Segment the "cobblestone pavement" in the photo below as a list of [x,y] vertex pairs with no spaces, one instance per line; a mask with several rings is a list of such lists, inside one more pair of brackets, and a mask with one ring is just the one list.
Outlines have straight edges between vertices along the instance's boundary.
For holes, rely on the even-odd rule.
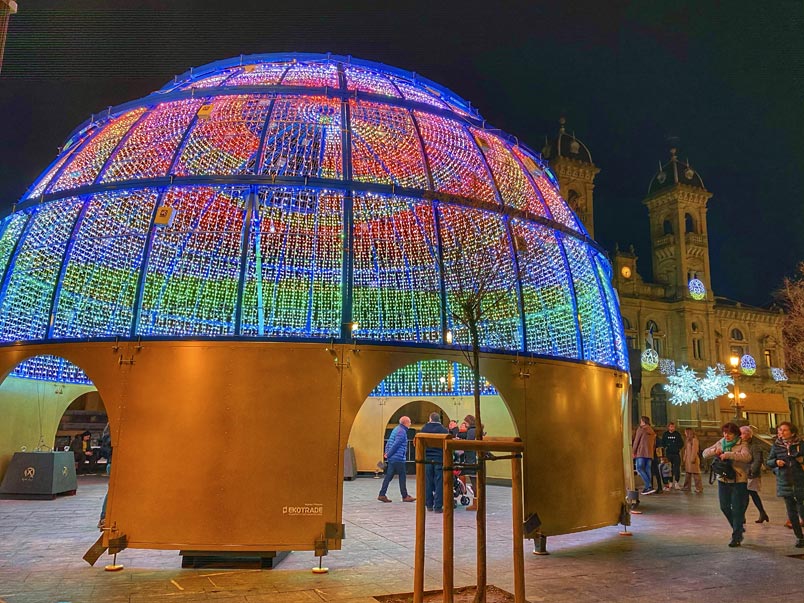
[[[395,482],[389,492],[395,504],[377,503],[378,480],[362,478],[344,484],[344,519],[347,537],[341,551],[333,551],[324,559],[331,573],[317,576],[310,571],[316,561],[311,552],[293,552],[275,570],[181,570],[178,551],[125,550],[117,559],[127,567],[120,573],[104,572],[105,555],[93,569],[80,558],[98,534],[94,524],[106,486],[105,476],[81,476],[77,495],[49,501],[0,501],[0,601],[11,603],[137,603],[149,601],[185,603],[218,600],[228,603],[293,603],[331,601],[345,603],[374,603],[373,595],[412,591],[415,505],[400,502]],[[550,556],[533,556],[531,541],[525,542],[526,586],[528,601],[741,601],[782,595],[787,600],[801,600],[804,595],[804,558],[804,550],[794,548],[794,534],[784,527],[783,503],[774,496],[773,479],[766,479],[763,496],[772,523],[754,524],[757,514],[752,504],[749,509],[746,538],[742,548],[728,549],[729,529],[718,509],[716,487],[707,485],[703,495],[675,492],[643,497],[642,514],[633,516],[632,537],[621,537],[617,526],[547,539]],[[510,509],[510,488],[489,487],[489,582],[512,592]],[[474,513],[456,509],[456,586],[471,584],[474,579]],[[442,516],[430,513],[427,518],[428,534],[426,589],[440,588],[440,528]]]

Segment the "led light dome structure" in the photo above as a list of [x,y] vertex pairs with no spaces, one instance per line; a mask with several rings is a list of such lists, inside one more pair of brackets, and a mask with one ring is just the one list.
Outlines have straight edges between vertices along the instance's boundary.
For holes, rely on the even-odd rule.
[[[257,447],[274,456],[274,444],[260,437],[261,422],[287,417],[273,400],[300,400],[291,421],[315,415],[346,428],[333,434],[305,423],[326,476],[343,475],[342,452],[357,410],[393,372],[429,359],[461,363],[460,349],[469,342],[468,329],[453,317],[456,301],[467,286],[500,292],[479,326],[487,390],[500,392],[522,439],[545,446],[553,436],[535,423],[578,422],[578,409],[588,404],[590,427],[613,417],[611,462],[617,466],[622,429],[619,419],[627,364],[622,326],[608,259],[561,197],[548,164],[518,140],[488,125],[471,104],[446,88],[410,72],[350,57],[303,54],[269,54],[238,57],[192,69],[148,96],[104,111],[80,125],[0,228],[0,369],[19,379],[96,385],[122,438],[175,440],[177,424],[187,430],[185,446],[217,464],[202,442],[217,432],[209,424],[233,426],[227,441],[233,458],[247,458]],[[133,453],[115,451],[115,484],[141,506],[110,492],[110,513],[127,531],[128,546],[196,548],[239,539],[250,547],[305,548],[321,536],[321,517],[294,518],[286,534],[252,542],[256,534],[209,525],[203,535],[176,534],[142,510],[144,506],[181,519],[179,491],[150,486]],[[559,533],[613,523],[611,502],[590,505],[587,500],[569,520],[540,507],[546,532]],[[279,516],[246,518],[249,526],[278,523],[303,497],[280,506]],[[545,486],[526,488],[526,510],[540,496],[554,496]],[[324,501],[340,494],[342,484],[324,488],[308,474]],[[308,471],[283,458],[285,480]],[[321,515],[329,524],[340,519],[340,505],[333,503]],[[605,491],[622,488],[622,474],[615,471]],[[161,423],[156,408],[170,408],[171,425]],[[421,385],[421,370],[410,395],[435,390]],[[551,506],[567,488],[563,470]],[[231,422],[238,413],[256,413],[251,422]],[[231,475],[221,479],[221,491],[234,487]],[[529,465],[531,474],[541,467],[534,456]],[[563,400],[559,413],[547,398]],[[136,491],[155,497],[149,506]],[[522,386],[531,377],[537,391]],[[217,510],[229,504],[221,493]],[[239,505],[232,515],[249,514]]]
[[[438,345],[451,330],[457,342],[465,341],[465,332],[452,322],[449,306],[462,262],[486,262],[502,282],[518,276],[520,283],[483,328],[483,347],[595,362],[626,369],[622,335],[606,259],[558,194],[556,182],[539,157],[498,130],[489,129],[470,105],[446,89],[413,74],[353,59],[299,56],[264,56],[253,62],[226,61],[194,70],[147,97],[93,118],[73,134],[61,153],[25,196],[20,208],[2,223],[0,266],[4,273],[0,306],[0,341],[125,337],[244,337],[346,339]],[[160,222],[160,207],[173,221]]]

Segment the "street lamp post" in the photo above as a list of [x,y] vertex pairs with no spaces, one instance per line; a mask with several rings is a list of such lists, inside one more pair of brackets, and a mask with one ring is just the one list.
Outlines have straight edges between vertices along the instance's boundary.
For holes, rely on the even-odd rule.
[[743,420],[742,414],[742,410],[744,406],[743,401],[746,397],[745,393],[740,391],[738,380],[739,374],[740,359],[737,355],[732,355],[729,360],[733,377],[733,391],[727,395],[732,402],[731,405],[734,409],[734,418],[735,422],[739,422]]

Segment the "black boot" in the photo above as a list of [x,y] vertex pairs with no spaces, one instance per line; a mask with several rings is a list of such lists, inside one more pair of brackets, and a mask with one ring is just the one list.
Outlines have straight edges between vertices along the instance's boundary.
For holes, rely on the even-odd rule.
[[769,522],[769,517],[765,511],[761,509],[759,519],[754,522],[760,524],[764,522]]

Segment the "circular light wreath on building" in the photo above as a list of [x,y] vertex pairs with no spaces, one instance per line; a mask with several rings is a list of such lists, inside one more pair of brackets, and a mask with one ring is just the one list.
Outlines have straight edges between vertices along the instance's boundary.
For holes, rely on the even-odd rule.
[[[490,280],[485,287],[510,290],[480,325],[483,349],[584,361],[627,370],[623,331],[607,258],[559,194],[556,180],[540,156],[503,132],[490,127],[470,104],[449,90],[415,74],[376,63],[330,55],[272,54],[245,56],[192,69],[154,93],[96,115],[75,130],[59,154],[0,225],[0,341],[37,342],[115,338],[205,338],[350,342],[436,346],[467,343],[467,329],[454,321],[450,311],[467,265]],[[79,382],[84,378],[55,358],[40,357],[17,367],[16,376]]]
[[756,361],[751,355],[745,354],[740,359],[740,369],[743,374],[747,376],[755,375],[756,369]]
[[641,357],[641,367],[648,372],[653,371],[659,366],[660,359],[657,352],[653,348],[648,348],[642,352]]
[[689,281],[688,286],[689,291],[691,297],[695,300],[701,300],[705,299],[706,295],[706,289],[704,284],[700,279],[694,278]]

